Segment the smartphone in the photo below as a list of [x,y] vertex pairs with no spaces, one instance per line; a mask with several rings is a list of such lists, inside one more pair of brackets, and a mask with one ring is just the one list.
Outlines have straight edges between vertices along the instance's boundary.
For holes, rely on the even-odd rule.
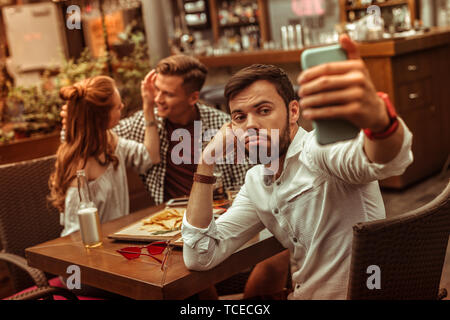
[[[361,130],[348,121],[343,119],[321,119],[319,120],[314,120],[313,125],[315,132],[317,142],[321,145],[325,145],[341,141],[349,140],[355,138]],[[302,70],[304,70],[324,63],[347,60],[346,52],[337,44],[323,47],[307,49],[302,52],[301,57],[301,62]]]

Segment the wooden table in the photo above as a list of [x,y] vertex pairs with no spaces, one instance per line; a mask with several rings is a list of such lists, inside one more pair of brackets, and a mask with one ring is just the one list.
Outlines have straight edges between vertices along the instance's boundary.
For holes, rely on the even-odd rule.
[[260,262],[284,249],[278,241],[272,236],[262,240],[256,238],[248,243],[218,266],[208,271],[197,272],[188,270],[184,264],[181,248],[174,248],[168,261],[169,265],[165,274],[154,260],[146,256],[133,260],[127,260],[115,250],[128,246],[130,242],[120,242],[107,238],[108,235],[163,208],[163,205],[139,211],[125,217],[106,223],[102,225],[103,241],[103,247],[88,250],[82,245],[79,232],[26,249],[26,255],[29,265],[52,274],[70,276],[67,272],[68,265],[76,265],[80,267],[82,283],[135,299],[184,299]]

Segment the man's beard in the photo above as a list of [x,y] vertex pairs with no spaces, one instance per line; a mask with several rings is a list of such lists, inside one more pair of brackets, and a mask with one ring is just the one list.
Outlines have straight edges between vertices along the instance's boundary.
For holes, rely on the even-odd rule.
[[[249,159],[251,164],[268,164],[269,160],[270,162],[275,161],[285,156],[290,144],[289,123],[287,122],[286,126],[280,133],[275,140],[275,148],[272,139],[272,134],[269,136],[264,136],[266,142],[265,146],[261,146],[261,142],[255,146],[250,146],[245,148],[245,155],[247,159]],[[257,134],[259,138],[259,131]]]

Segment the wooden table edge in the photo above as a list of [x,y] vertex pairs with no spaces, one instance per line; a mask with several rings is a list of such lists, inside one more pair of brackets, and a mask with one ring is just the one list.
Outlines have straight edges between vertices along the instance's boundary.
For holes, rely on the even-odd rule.
[[[272,236],[250,245],[245,245],[223,262],[211,270],[205,271],[190,271],[187,276],[172,280],[164,285],[159,285],[153,284],[150,286],[144,281],[134,278],[116,274],[108,271],[100,270],[84,265],[79,265],[81,274],[88,274],[88,277],[83,277],[83,283],[135,299],[184,299],[202,290],[197,286],[195,290],[189,284],[193,281],[201,281],[205,284],[204,289],[211,285],[212,282],[217,283],[236,274],[245,269],[252,266],[284,249],[278,241]],[[69,261],[46,256],[44,262],[41,258],[42,254],[38,251],[47,246],[66,246],[71,244],[71,242],[52,244],[56,239],[25,249],[26,258],[30,266],[44,271],[53,274],[67,277],[67,267],[76,263]],[[163,208],[164,205],[145,209],[132,214],[137,216],[131,217],[129,216],[119,219],[124,222],[119,224],[122,225],[133,223],[146,216]],[[114,225],[119,229],[117,226],[120,221],[111,221],[102,226],[104,238],[113,241],[107,238],[108,234],[113,233]],[[104,278],[108,281],[114,281],[123,285],[118,288],[111,289],[111,286],[104,286],[97,284],[98,278]],[[132,280],[126,285],[122,283],[124,279]],[[246,262],[242,266],[242,261]]]

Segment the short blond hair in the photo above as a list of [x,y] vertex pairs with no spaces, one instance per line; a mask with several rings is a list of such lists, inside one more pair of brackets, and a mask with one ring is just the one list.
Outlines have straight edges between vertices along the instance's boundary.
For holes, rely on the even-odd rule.
[[200,91],[202,88],[206,79],[207,71],[208,73],[206,66],[200,62],[200,61],[193,57],[185,55],[174,55],[163,59],[157,64],[156,68],[156,72],[165,75],[180,76],[183,80],[183,85],[187,93],[191,93],[195,91]]

